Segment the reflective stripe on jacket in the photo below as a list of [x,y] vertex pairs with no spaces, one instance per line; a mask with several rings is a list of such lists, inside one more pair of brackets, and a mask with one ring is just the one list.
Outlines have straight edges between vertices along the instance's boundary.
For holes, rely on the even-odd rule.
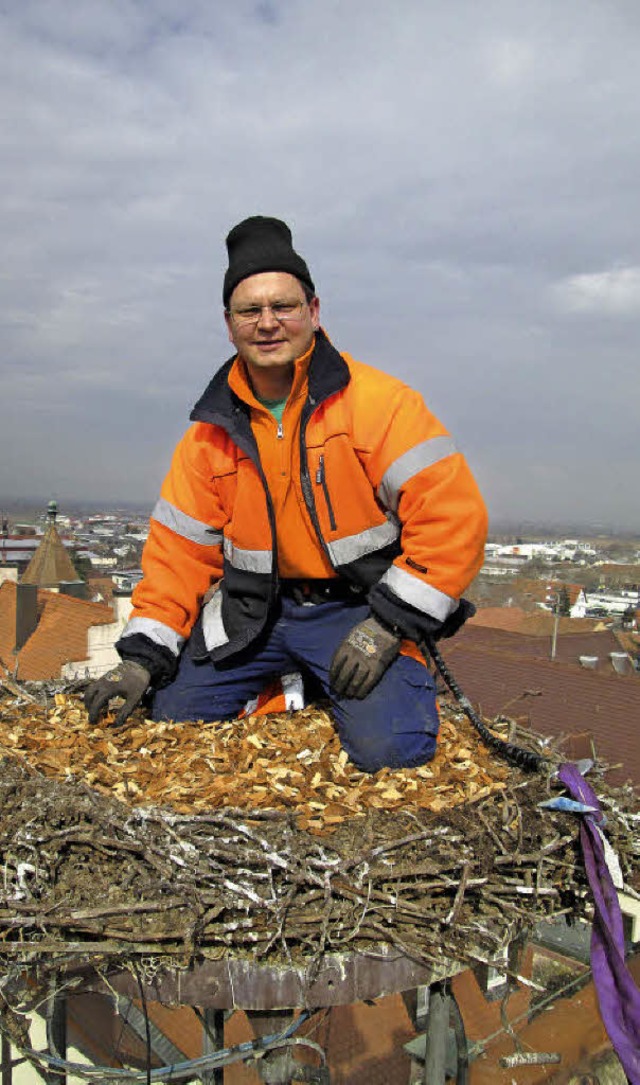
[[[482,564],[487,523],[485,507],[468,466],[444,427],[428,410],[421,396],[397,379],[338,353],[320,330],[309,364],[307,390],[300,423],[300,489],[315,536],[336,574],[369,590],[369,602],[380,617],[415,639],[422,623],[427,632],[457,609],[458,600]],[[218,371],[191,414],[194,424],[180,441],[151,520],[150,534],[143,555],[144,578],[135,589],[133,615],[117,645],[122,655],[153,663],[152,677],[169,677],[171,656],[175,661],[187,637],[196,658],[226,659],[246,647],[262,631],[278,595],[278,564],[273,505],[251,424],[251,409],[228,385],[233,358]]]

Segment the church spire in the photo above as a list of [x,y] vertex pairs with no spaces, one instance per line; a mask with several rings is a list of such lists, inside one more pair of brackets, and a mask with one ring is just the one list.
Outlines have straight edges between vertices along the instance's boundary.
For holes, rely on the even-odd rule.
[[56,523],[58,508],[56,501],[51,500],[47,507],[47,527],[43,538],[21,578],[20,583],[37,585],[37,587],[58,591],[61,583],[78,582],[78,574],[57,530]]

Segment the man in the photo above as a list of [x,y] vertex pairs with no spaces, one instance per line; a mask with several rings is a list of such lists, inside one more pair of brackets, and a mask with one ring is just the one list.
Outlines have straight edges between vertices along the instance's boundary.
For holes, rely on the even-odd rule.
[[223,290],[226,326],[236,354],[217,372],[191,414],[193,424],[178,445],[153,514],[142,561],[144,578],[134,591],[132,616],[117,645],[123,663],[89,687],[85,698],[93,723],[115,695],[125,698],[116,722],[122,723],[149,689],[153,692],[153,718],[209,721],[232,718],[275,677],[298,669],[315,690],[329,699],[342,745],[357,766],[365,770],[423,764],[433,756],[438,728],[434,682],[418,646],[428,638],[450,635],[465,619],[469,606],[460,598],[482,563],[486,526],[485,506],[464,459],[441,423],[429,412],[420,395],[396,379],[337,352],[320,326],[320,305],[307,264],[294,249],[289,227],[278,219],[256,216],[237,225],[227,236],[229,263]]

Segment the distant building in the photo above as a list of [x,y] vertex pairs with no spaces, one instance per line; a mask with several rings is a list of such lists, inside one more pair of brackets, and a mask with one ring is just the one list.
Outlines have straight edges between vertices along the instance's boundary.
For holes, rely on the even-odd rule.
[[78,588],[72,593],[80,597],[83,593],[84,583],[79,577],[71,559],[64,546],[56,528],[57,510],[57,503],[53,501],[49,503],[47,515],[47,527],[25,571],[20,579],[21,583],[33,585],[58,592],[60,584],[75,584]]
[[0,564],[0,584],[6,581],[17,583],[19,574],[19,568],[17,564]]
[[636,612],[640,607],[640,591],[621,589],[617,591],[594,591],[588,593],[586,608],[586,615],[603,616],[601,615],[621,616],[630,611]]
[[132,591],[136,584],[142,579],[143,575],[142,569],[138,568],[134,568],[116,572],[112,574],[112,579],[115,585],[120,589]]
[[494,552],[494,556],[499,559],[516,559],[522,562],[529,561],[536,557],[540,557],[547,560],[557,560],[558,556],[558,552],[556,548],[544,543],[537,543],[518,543],[505,546],[501,546]]
[[78,580],[78,576],[68,551],[74,548],[71,540],[63,540],[59,534],[56,526],[57,506],[55,502],[50,502],[47,514],[47,526],[44,533],[36,533],[35,528],[25,525],[24,532],[10,534],[6,523],[0,536],[0,580],[10,578],[2,575],[2,570],[13,565],[18,571],[18,577],[27,576],[26,583],[34,583],[38,586],[53,588],[61,581],[66,582]]
[[563,599],[567,600],[569,608],[569,616],[573,618],[583,618],[587,616],[587,600],[584,589],[580,585],[556,581],[547,581],[544,585],[545,591],[544,600],[539,599],[539,605],[552,611],[561,607]]
[[[87,629],[87,649],[85,658],[71,660],[62,667],[61,676],[66,679],[82,677],[98,677],[121,661],[114,647],[128,621],[131,610],[131,590],[114,589],[112,593],[111,606],[112,621],[104,623],[100,622],[92,623]],[[97,606],[101,604],[91,604]]]
[[584,590],[581,585],[557,580],[519,577],[511,583],[507,597],[510,605],[516,603],[528,610],[541,608],[552,612],[564,598],[568,601],[569,613],[572,618],[583,618],[587,616],[587,600]]
[[[92,645],[105,638],[111,638],[111,647],[117,637],[115,614],[109,606],[94,603],[58,592],[40,589],[33,585],[6,583],[0,584],[0,663],[9,674],[21,680],[30,681],[57,679],[65,676],[67,665],[73,663],[88,669],[90,673],[100,673],[104,652],[92,650]],[[90,635],[97,625],[105,628],[101,635]],[[115,651],[103,669],[111,665]]]
[[101,598],[89,602],[87,585],[79,577],[57,531],[57,505],[52,501],[49,506],[45,534],[32,540],[36,544],[24,573],[18,580],[17,567],[0,566],[0,663],[8,673],[23,680],[43,680],[101,675],[120,660],[113,646],[121,633],[131,611],[130,588],[118,591],[111,586],[100,591],[92,587],[91,594]]

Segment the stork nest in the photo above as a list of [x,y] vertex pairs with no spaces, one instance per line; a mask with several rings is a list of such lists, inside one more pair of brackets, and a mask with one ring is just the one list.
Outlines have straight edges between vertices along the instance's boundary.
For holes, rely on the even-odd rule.
[[[507,943],[545,917],[586,915],[586,883],[579,857],[577,817],[536,807],[551,791],[551,774],[529,775],[501,761],[483,746],[469,722],[453,705],[444,704],[437,756],[427,767],[360,773],[341,750],[330,717],[321,709],[216,724],[151,722],[138,713],[126,728],[91,727],[78,699],[71,693],[43,694],[38,701],[26,691],[0,699],[0,850],[2,869],[0,912],[0,990],[26,968],[64,970],[84,961],[107,970],[132,960],[181,968],[197,959],[241,955],[274,963],[321,959],[324,953],[367,951],[383,943],[428,966],[448,960],[463,966],[493,959]],[[606,788],[602,766],[595,766],[596,789],[607,812],[607,830],[628,881],[637,858],[637,805],[630,790]],[[530,749],[548,754],[551,769],[563,759],[533,734],[506,723],[493,728]]]

